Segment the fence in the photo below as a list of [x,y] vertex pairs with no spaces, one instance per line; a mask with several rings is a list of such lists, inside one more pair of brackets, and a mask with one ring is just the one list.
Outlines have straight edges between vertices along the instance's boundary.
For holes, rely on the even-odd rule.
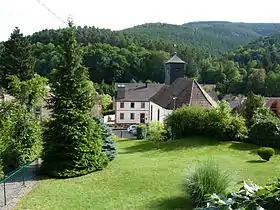
[[15,203],[24,193],[26,189],[32,187],[35,183],[35,182],[38,172],[40,162],[39,159],[34,160],[34,161],[27,163],[21,167],[13,171],[6,175],[5,175],[4,179],[0,180],[0,209],[2,209],[12,203]]

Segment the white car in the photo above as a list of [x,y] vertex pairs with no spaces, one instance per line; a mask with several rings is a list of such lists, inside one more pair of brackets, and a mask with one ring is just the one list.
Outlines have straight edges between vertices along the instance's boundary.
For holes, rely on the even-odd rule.
[[127,129],[128,132],[131,133],[135,132],[137,127],[137,125],[130,125]]

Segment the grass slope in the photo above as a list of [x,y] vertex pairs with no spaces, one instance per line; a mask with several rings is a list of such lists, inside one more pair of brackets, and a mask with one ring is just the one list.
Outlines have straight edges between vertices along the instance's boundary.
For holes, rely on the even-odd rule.
[[167,145],[163,145],[161,150],[156,150],[150,142],[137,140],[121,140],[117,142],[119,156],[105,170],[81,177],[69,179],[59,180],[50,179],[42,180],[39,186],[21,200],[18,205],[17,209],[42,209],[46,210],[67,209],[175,209],[192,209],[191,204],[186,200],[186,196],[182,190],[182,182],[185,176],[187,168],[191,166],[195,162],[207,159],[211,157],[218,161],[221,166],[230,173],[232,182],[231,191],[238,188],[237,182],[250,179],[258,184],[264,184],[277,178],[280,173],[279,156],[275,156],[267,163],[261,162],[255,154],[255,150],[258,146],[243,143],[227,142],[218,143],[218,142],[197,137],[178,141],[171,142]]

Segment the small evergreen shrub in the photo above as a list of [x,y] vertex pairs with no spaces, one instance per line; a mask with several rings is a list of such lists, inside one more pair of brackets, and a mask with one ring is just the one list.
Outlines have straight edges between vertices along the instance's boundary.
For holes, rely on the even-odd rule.
[[275,152],[273,148],[266,147],[262,147],[263,148],[259,148],[257,151],[257,154],[264,160],[269,161],[271,157],[275,154]]
[[228,176],[223,172],[221,170],[217,164],[217,163],[211,160],[208,160],[197,164],[188,172],[187,177],[184,184],[185,188],[185,190],[187,194],[193,203],[194,205],[198,206],[202,205],[205,201],[205,195],[215,193],[219,194],[225,192],[228,186],[229,182]]
[[100,127],[101,128],[102,140],[102,152],[106,153],[107,156],[110,161],[111,161],[115,158],[117,154],[115,141],[112,138],[113,134],[111,128],[107,125],[104,122],[103,118],[99,117],[100,118],[95,118],[95,120]]
[[145,124],[141,124],[139,125],[138,125],[136,129],[137,129],[137,139],[145,139],[147,135],[147,126]]

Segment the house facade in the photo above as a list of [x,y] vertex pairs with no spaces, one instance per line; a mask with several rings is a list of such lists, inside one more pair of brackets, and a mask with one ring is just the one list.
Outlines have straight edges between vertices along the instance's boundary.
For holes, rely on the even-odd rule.
[[115,86],[117,94],[114,101],[115,115],[115,121],[117,125],[127,125],[139,123],[144,123],[156,121],[163,122],[166,117],[175,109],[183,106],[184,105],[199,105],[207,108],[217,106],[216,102],[212,99],[196,81],[192,79],[184,77],[185,69],[185,62],[180,59],[176,53],[165,64],[165,83],[163,84],[128,83],[117,83]]

